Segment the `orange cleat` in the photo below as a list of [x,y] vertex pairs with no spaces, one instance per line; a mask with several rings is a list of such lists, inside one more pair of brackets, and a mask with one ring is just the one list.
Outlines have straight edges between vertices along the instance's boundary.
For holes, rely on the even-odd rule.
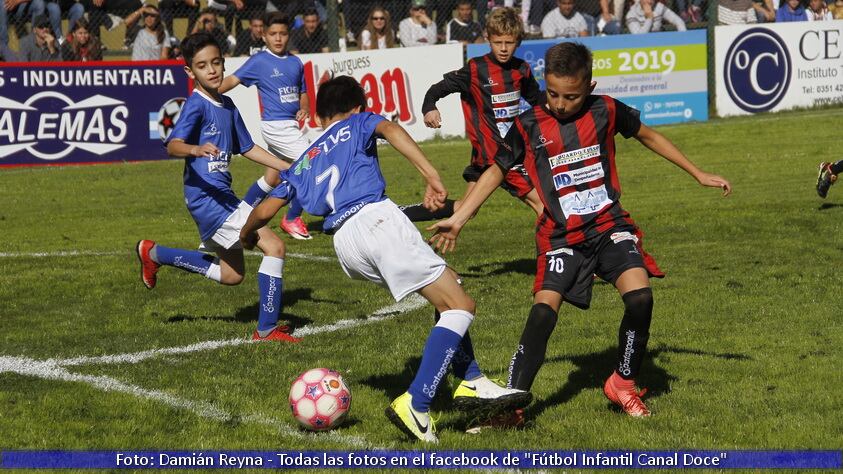
[[300,240],[309,240],[312,238],[308,231],[306,226],[300,216],[292,220],[287,220],[285,215],[279,224],[281,229],[294,238]]
[[650,411],[643,402],[640,397],[644,395],[648,390],[644,389],[640,392],[636,392],[634,380],[625,380],[614,370],[612,374],[606,381],[603,390],[607,398],[614,403],[622,407],[625,412],[631,416],[636,417],[646,417],[651,415]]
[[252,340],[259,341],[268,341],[287,342],[296,343],[301,342],[302,338],[295,337],[289,334],[289,326],[276,326],[266,337],[261,337],[257,329],[252,336]]
[[157,272],[161,266],[150,257],[150,252],[155,245],[155,242],[150,240],[142,240],[137,243],[136,252],[141,265],[141,276],[143,284],[149,289],[153,289],[156,285],[157,281]]

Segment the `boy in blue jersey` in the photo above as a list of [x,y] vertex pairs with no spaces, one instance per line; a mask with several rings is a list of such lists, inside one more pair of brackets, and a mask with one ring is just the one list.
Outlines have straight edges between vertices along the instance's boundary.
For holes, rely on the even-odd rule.
[[[196,89],[183,106],[179,119],[166,142],[168,152],[171,156],[184,158],[184,195],[188,209],[199,229],[204,249],[214,252],[218,257],[197,251],[165,247],[150,240],[139,240],[136,249],[141,265],[141,279],[149,290],[155,287],[160,266],[170,266],[201,275],[225,285],[237,285],[244,279],[244,255],[239,239],[240,230],[252,208],[248,203],[240,200],[231,189],[230,160],[234,154],[241,154],[251,160],[277,170],[287,169],[289,165],[253,143],[242,119],[231,99],[220,94],[218,89],[223,79],[224,61],[219,47],[212,36],[206,33],[197,33],[186,38],[182,45],[186,73],[194,81]],[[256,340],[299,342],[287,333],[287,328],[277,326],[281,308],[282,277],[285,249],[283,241],[267,227],[257,231],[261,238],[260,248],[264,254],[258,273],[260,296],[258,327],[252,338]]]
[[500,387],[481,374],[466,331],[474,318],[475,303],[463,290],[454,271],[425,243],[417,229],[385,193],[385,183],[379,167],[376,144],[377,138],[384,138],[410,161],[427,181],[425,202],[431,208],[441,207],[447,194],[436,171],[416,144],[401,126],[365,111],[366,101],[363,89],[352,77],[342,76],[323,83],[318,92],[317,113],[324,132],[290,169],[281,173],[282,181],[250,215],[241,232],[242,244],[248,249],[264,238],[258,231],[292,198],[298,199],[309,214],[325,216],[324,227],[326,234],[332,234],[335,251],[345,273],[354,279],[366,279],[388,288],[397,301],[414,292],[419,292],[442,314],[426,341],[420,366],[408,391],[394,400],[386,410],[388,418],[409,436],[428,442],[437,442],[434,424],[429,414],[431,401],[450,364],[456,376],[464,380],[455,393],[455,405],[492,412],[523,407],[533,399],[530,392]]
[[[289,20],[283,13],[276,12],[266,15],[263,40],[268,48],[250,57],[246,63],[223,81],[220,92],[225,93],[240,84],[247,86],[257,85],[261,109],[261,133],[271,152],[288,162],[295,160],[307,149],[309,143],[300,130],[298,122],[309,118],[309,102],[304,81],[303,66],[300,59],[286,52],[289,36]],[[302,207],[294,200],[289,203],[288,213],[281,220],[280,227],[294,238],[308,241],[311,237],[301,217]],[[244,200],[254,206],[279,182],[278,173],[268,168],[265,176],[251,187]]]

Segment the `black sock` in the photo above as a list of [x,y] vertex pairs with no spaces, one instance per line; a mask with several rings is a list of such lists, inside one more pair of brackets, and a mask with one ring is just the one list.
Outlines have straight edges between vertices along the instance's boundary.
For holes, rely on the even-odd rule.
[[830,165],[830,170],[832,174],[837,175],[843,172],[843,160],[840,160]]
[[421,222],[441,219],[445,219],[452,216],[454,212],[454,200],[446,199],[444,206],[436,211],[431,211],[424,207],[422,203],[413,204],[399,207],[406,216],[413,222]]
[[540,303],[532,307],[520,339],[519,345],[510,362],[507,387],[523,390],[530,390],[536,376],[545,359],[548,340],[556,325],[558,318],[557,314],[548,304]]
[[628,292],[622,296],[625,306],[625,310],[619,331],[619,343],[616,370],[624,380],[632,380],[638,375],[646,350],[652,316],[653,304],[652,292],[649,287]]

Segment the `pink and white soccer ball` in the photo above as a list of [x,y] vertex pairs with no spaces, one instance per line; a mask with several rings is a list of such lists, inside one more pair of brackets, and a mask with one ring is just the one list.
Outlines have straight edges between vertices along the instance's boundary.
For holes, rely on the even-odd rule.
[[338,372],[325,368],[315,368],[304,372],[293,382],[289,396],[289,402],[294,417],[304,428],[314,431],[322,431],[332,429],[342,423],[350,409],[351,399],[351,393]]

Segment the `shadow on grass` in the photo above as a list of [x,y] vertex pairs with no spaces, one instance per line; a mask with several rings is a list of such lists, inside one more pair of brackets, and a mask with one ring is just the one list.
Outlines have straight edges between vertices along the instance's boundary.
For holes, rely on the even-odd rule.
[[476,277],[491,276],[512,273],[519,273],[527,275],[535,275],[536,269],[536,260],[534,259],[519,259],[507,262],[496,262],[472,266],[468,268],[468,272],[463,272],[459,275],[467,277]]
[[[550,358],[546,362],[572,362],[577,367],[568,376],[567,380],[557,392],[544,399],[538,400],[525,410],[528,419],[534,418],[550,407],[567,402],[586,389],[602,389],[605,380],[611,373],[616,361],[617,349],[613,347],[597,353]],[[661,345],[649,350],[641,369],[641,374],[636,381],[639,386],[647,388],[647,397],[657,397],[670,392],[670,384],[680,379],[653,362],[660,356],[666,354],[679,354],[733,360],[752,360],[748,355],[733,353],[718,353],[694,349],[680,348]],[[619,407],[607,401],[613,410],[620,411]]]
[[842,207],[843,207],[843,204],[835,203],[822,203],[818,208],[819,211],[822,211],[835,208]]

